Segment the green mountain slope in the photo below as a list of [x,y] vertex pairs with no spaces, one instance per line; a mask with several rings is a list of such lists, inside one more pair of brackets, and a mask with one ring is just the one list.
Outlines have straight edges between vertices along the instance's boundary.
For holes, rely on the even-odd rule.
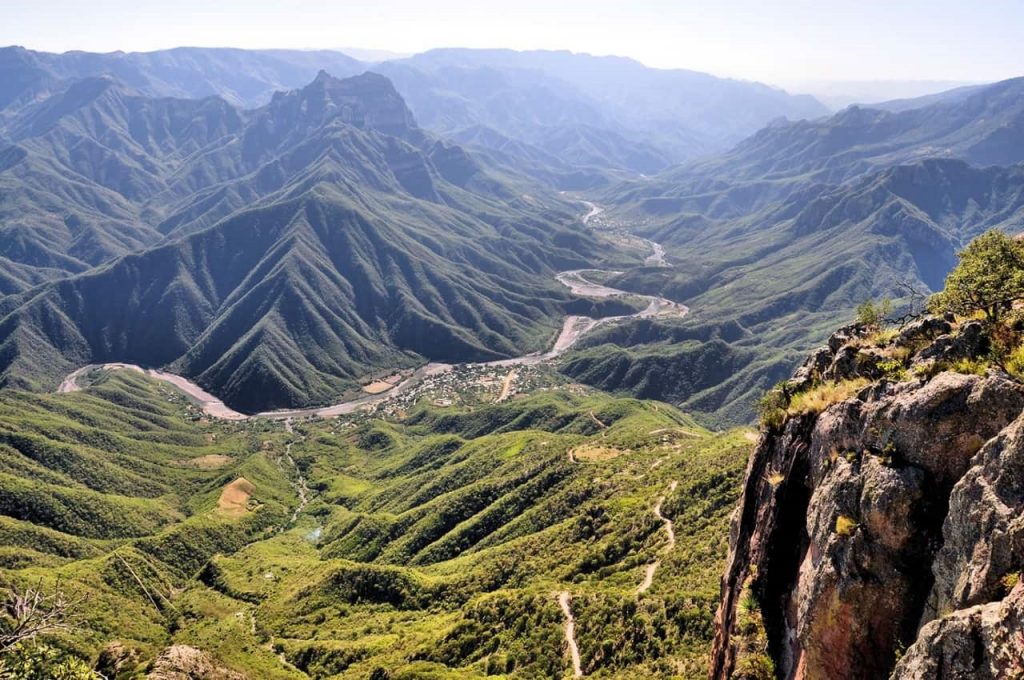
[[[384,421],[361,415],[348,420],[300,422],[292,434],[266,421],[226,425],[196,421],[184,399],[130,371],[108,373],[86,392],[44,397],[13,393],[0,404],[4,499],[43,495],[28,516],[10,499],[0,505],[0,582],[55,584],[90,597],[79,628],[61,642],[88,659],[120,660],[125,678],[169,645],[188,645],[213,653],[223,665],[254,678],[365,677],[386,672],[391,677],[561,677],[570,669],[557,593],[568,592],[585,671],[610,677],[699,677],[704,673],[729,511],[736,499],[749,442],[743,431],[713,436],[667,405],[554,391],[477,409],[417,406],[401,420]],[[295,488],[312,499],[292,525],[287,511],[298,503]],[[655,509],[674,524],[673,543]],[[656,563],[650,584],[639,593],[649,564]]]
[[[89,96],[73,97],[74,105],[48,101],[24,116],[23,127],[42,131],[24,142],[66,169],[74,159],[59,156],[60,139],[105,140],[103,160],[81,171],[121,198],[135,224],[149,222],[144,238],[159,245],[71,277],[0,300],[2,368],[6,384],[46,388],[84,362],[121,361],[175,368],[244,411],[322,403],[338,397],[369,376],[430,360],[463,361],[505,358],[545,348],[558,329],[571,297],[553,277],[557,271],[586,265],[601,259],[594,239],[579,232],[572,204],[537,190],[529,181],[489,167],[457,146],[434,140],[421,131],[388,80],[373,73],[341,81],[322,73],[301,91],[278,94],[266,107],[241,114],[219,100],[187,102],[141,98],[106,80],[89,83]],[[107,178],[100,169],[112,164],[126,171]],[[28,280],[27,287],[46,277],[47,271]],[[75,272],[83,267],[74,261],[65,268]]]
[[1016,234],[1024,223],[1024,166],[978,168],[958,159],[931,159],[864,174],[838,185],[810,184],[779,200],[758,199],[728,208],[719,203],[727,193],[687,198],[637,230],[646,237],[666,244],[671,267],[634,268],[609,282],[617,288],[669,297],[692,309],[685,322],[633,324],[629,329],[600,329],[585,340],[563,368],[571,376],[604,389],[625,390],[644,397],[671,400],[689,411],[707,414],[712,422],[743,422],[751,418],[750,404],[759,394],[789,373],[805,352],[828,336],[829,329],[852,318],[857,305],[870,298],[906,298],[914,290],[920,298],[940,288],[961,246],[990,227]]

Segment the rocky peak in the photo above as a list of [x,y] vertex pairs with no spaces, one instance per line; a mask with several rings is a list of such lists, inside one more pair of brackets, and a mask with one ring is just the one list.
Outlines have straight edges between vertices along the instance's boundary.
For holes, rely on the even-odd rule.
[[314,127],[318,127],[336,119],[346,124],[365,129],[373,129],[393,136],[406,137],[417,127],[411,112],[389,79],[381,75],[370,72],[344,79],[337,79],[322,69],[310,84],[300,90],[276,94],[267,108],[274,115],[287,117]]
[[424,142],[425,134],[417,127],[411,112],[390,81],[386,77],[368,72],[359,76],[343,79],[335,78],[321,70],[314,81],[302,89],[276,93],[270,103],[254,112],[252,123],[244,135],[243,146],[246,159],[252,162],[267,158],[289,142],[296,143],[307,138],[313,133],[332,125],[342,125],[380,133],[403,140],[417,146]]
[[[1000,641],[1015,637],[1022,643],[1020,578],[1024,554],[1024,384],[987,362],[988,340],[981,322],[929,317],[893,333],[878,333],[857,325],[841,329],[782,385],[765,419],[764,433],[748,465],[743,497],[735,515],[712,656],[711,678],[862,679],[895,678],[956,677],[1001,678],[1024,672],[1024,657],[1015,657]],[[969,668],[969,673],[957,675],[952,669]]]

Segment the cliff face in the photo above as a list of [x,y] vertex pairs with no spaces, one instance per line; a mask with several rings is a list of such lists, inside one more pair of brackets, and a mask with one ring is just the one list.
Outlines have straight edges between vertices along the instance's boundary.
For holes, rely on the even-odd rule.
[[712,658],[710,678],[772,678],[800,679],[951,678],[1024,678],[1024,585],[1019,583],[1024,551],[1024,385],[983,361],[988,349],[983,325],[972,321],[959,325],[933,318],[917,322],[893,337],[870,336],[856,326],[841,330],[797,371],[748,464],[744,493],[734,518]]

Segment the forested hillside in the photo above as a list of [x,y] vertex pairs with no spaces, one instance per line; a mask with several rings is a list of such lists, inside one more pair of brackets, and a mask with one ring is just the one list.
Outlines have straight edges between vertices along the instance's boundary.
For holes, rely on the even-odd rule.
[[262,419],[233,424],[208,423],[180,394],[129,371],[113,371],[84,393],[43,397],[10,392],[0,408],[3,435],[2,581],[88,594],[79,629],[61,643],[120,678],[190,647],[204,650],[226,668],[258,678],[365,677],[386,671],[390,677],[560,677],[571,669],[558,594],[568,596],[584,670],[609,677],[701,677],[706,664],[718,575],[726,549],[725,527],[750,443],[743,431],[712,436],[670,406],[557,391],[475,409],[437,409],[424,402],[397,421],[366,416],[285,425]]

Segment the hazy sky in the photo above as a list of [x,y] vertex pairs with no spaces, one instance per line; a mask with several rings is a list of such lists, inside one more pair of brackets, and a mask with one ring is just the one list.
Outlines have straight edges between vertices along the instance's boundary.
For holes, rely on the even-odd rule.
[[269,1],[261,0],[0,0],[0,44],[20,44],[37,50],[152,50],[182,45],[211,46],[315,48],[362,47],[410,53],[443,46],[567,49],[584,52],[630,56],[655,67],[681,67],[788,86],[814,80],[901,80],[988,81],[1024,74],[1024,0],[634,0],[630,1],[482,0]]

